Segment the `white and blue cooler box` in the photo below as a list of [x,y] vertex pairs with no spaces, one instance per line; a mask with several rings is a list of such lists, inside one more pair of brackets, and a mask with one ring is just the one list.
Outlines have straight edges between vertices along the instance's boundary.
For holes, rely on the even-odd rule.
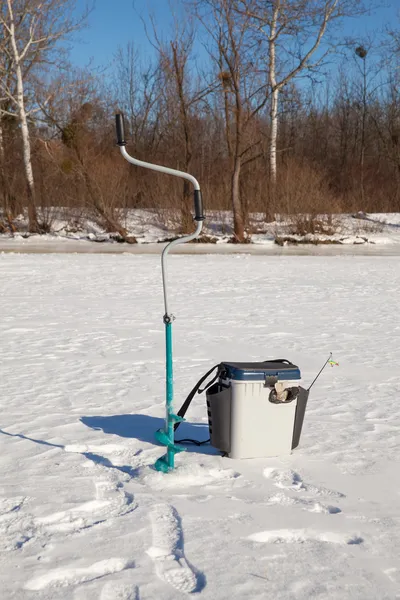
[[[232,458],[246,458],[269,457],[290,454],[292,449],[298,447],[309,392],[299,385],[301,377],[299,368],[285,359],[255,363],[221,363],[218,381],[207,390],[207,404],[211,444]],[[275,388],[277,381],[288,391],[284,402],[278,400]]]

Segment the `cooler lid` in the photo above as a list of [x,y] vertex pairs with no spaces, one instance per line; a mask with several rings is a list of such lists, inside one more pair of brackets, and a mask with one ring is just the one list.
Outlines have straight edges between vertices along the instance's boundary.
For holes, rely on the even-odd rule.
[[281,380],[299,380],[301,377],[300,368],[286,359],[276,359],[269,361],[244,363],[238,362],[223,362],[222,364],[225,369],[225,378],[234,380],[247,381],[264,381],[266,377],[274,376]]

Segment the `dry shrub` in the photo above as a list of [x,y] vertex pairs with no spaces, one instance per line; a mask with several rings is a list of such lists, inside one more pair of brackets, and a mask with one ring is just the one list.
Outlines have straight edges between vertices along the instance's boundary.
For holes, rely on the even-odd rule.
[[302,213],[319,214],[339,212],[339,208],[337,199],[332,192],[329,186],[327,177],[324,171],[304,162],[299,162],[295,160],[288,160],[285,165],[282,165],[278,171],[278,177],[276,195],[276,212],[288,214],[297,214]]
[[44,234],[51,233],[54,229],[54,225],[57,218],[59,217],[60,211],[58,208],[44,204],[42,204],[38,211],[38,218],[40,229]]
[[199,237],[194,239],[189,243],[204,244],[215,244],[218,242],[218,238],[213,236],[208,236],[203,234]]
[[328,184],[326,175],[322,170],[304,162],[289,160],[286,165],[281,167],[281,171],[278,177],[277,196],[277,211],[282,215],[286,230],[289,235],[326,235],[331,236],[338,232],[340,225],[338,218],[333,215],[340,212],[339,204]]
[[288,219],[288,233],[294,235],[306,236],[307,235],[324,235],[331,236],[338,232],[340,225],[338,218],[330,214],[325,215],[308,213],[304,214],[290,215]]

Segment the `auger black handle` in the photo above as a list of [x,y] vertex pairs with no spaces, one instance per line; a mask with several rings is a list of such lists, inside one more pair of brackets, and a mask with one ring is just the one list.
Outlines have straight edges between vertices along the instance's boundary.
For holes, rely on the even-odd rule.
[[205,217],[203,213],[203,206],[202,195],[200,190],[195,190],[194,193],[194,200],[195,216],[195,220],[198,221],[202,221],[206,218]]
[[120,146],[125,146],[126,144],[125,135],[124,118],[122,114],[120,113],[115,114],[116,124],[117,144]]

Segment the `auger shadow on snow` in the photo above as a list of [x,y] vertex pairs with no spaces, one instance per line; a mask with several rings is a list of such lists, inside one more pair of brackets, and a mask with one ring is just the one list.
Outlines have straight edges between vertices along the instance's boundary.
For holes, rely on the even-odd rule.
[[65,449],[65,445],[56,444],[43,440],[32,438],[23,434],[16,434],[7,432],[1,429],[0,430],[0,434],[2,434],[11,437],[18,438],[42,445],[59,448],[64,449]]
[[[155,432],[159,429],[164,427],[165,421],[164,419],[142,414],[121,414],[123,415],[81,417],[81,422],[85,425],[96,430],[101,430],[106,434],[113,434],[122,437],[135,439],[144,442],[159,446],[159,442],[155,438]],[[201,442],[209,439],[209,430],[208,425],[199,423],[193,424],[184,422],[180,426],[176,434],[176,441],[188,439],[193,439]],[[187,451],[204,454],[220,455],[219,451],[209,445],[199,446],[188,444],[181,442]]]
[[[81,455],[97,464],[101,465],[105,467],[115,469],[127,474],[131,477],[136,477],[138,474],[138,470],[128,465],[115,465],[107,458],[101,455],[88,451],[78,452],[75,453]],[[60,449],[65,451],[67,446],[60,444],[56,444],[43,440],[29,437],[23,434],[10,433],[0,429],[0,433],[10,437],[17,438],[41,445]]]

